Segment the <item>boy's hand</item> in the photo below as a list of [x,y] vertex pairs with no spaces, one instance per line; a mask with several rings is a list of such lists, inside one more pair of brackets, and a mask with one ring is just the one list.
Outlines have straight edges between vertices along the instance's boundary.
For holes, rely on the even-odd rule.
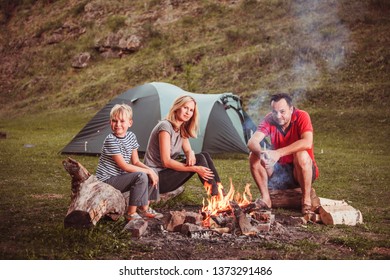
[[154,172],[155,171],[151,169],[149,173],[148,174],[148,175],[150,179],[151,180],[152,186],[157,187],[159,179],[158,175]]

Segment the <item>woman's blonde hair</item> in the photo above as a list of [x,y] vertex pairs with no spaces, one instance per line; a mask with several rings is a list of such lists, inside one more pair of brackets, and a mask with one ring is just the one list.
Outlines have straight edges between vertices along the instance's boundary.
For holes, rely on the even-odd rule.
[[166,118],[174,127],[174,128],[178,128],[179,126],[177,122],[177,112],[180,108],[184,106],[184,104],[191,101],[195,103],[193,115],[188,122],[184,122],[180,127],[180,133],[183,138],[191,138],[189,137],[195,138],[197,137],[198,129],[199,115],[198,111],[197,104],[194,98],[188,95],[184,95],[175,99],[175,100],[172,105]]
[[130,120],[131,120],[133,116],[133,112],[131,107],[129,105],[125,104],[117,104],[111,109],[110,114],[110,120],[112,120],[119,115],[122,114]]

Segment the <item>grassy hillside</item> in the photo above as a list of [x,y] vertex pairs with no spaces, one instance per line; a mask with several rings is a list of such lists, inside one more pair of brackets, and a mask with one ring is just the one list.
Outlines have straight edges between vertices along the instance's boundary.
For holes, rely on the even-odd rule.
[[[309,106],[354,106],[365,107],[369,104],[376,105],[389,101],[389,35],[388,2],[379,0],[353,1],[294,1],[290,0],[262,1],[175,1],[161,0],[139,1],[53,1],[6,1],[1,1],[3,15],[0,19],[1,57],[0,66],[1,72],[0,100],[2,116],[46,110],[95,106],[99,107],[113,97],[127,89],[150,81],[163,81],[172,83],[189,91],[208,93],[228,91],[240,95],[247,107],[258,110],[259,97],[277,91],[287,91],[295,94],[297,101],[309,101]],[[141,37],[141,47],[138,51],[125,53],[119,58],[106,58],[95,48],[98,42],[106,39],[111,34],[133,34]],[[82,69],[71,68],[73,57],[83,52],[90,52],[91,59],[87,67]]]

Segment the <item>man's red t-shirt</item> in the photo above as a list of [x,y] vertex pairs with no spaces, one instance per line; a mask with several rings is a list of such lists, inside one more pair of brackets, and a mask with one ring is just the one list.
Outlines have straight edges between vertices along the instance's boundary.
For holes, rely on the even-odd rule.
[[[292,116],[290,125],[284,133],[278,124],[274,122],[272,118],[272,113],[267,114],[263,121],[259,125],[257,130],[261,132],[270,137],[271,143],[273,149],[277,149],[285,147],[301,139],[301,135],[305,132],[309,131],[313,132],[313,128],[309,114],[305,111],[294,108]],[[280,158],[278,162],[281,164],[293,163],[293,155],[288,155]],[[307,151],[313,162],[316,169],[316,178],[318,177],[319,171],[316,163],[314,158],[313,145]]]

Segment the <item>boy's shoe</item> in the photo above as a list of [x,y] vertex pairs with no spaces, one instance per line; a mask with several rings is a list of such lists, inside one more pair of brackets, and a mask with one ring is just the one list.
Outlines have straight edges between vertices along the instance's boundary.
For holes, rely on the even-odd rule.
[[143,220],[143,218],[136,212],[132,214],[125,214],[124,216],[127,222],[134,220]]
[[157,212],[153,209],[150,207],[148,207],[148,209],[144,211],[140,209],[137,209],[138,214],[143,218],[147,218],[151,219],[156,218],[154,219],[159,219],[163,218],[163,214]]

